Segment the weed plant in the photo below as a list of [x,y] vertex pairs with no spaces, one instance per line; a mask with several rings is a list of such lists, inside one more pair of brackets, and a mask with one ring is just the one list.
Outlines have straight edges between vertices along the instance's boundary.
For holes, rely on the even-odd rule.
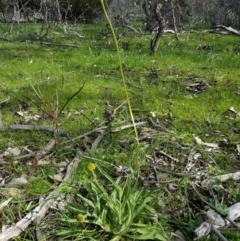
[[[157,211],[153,208],[158,206],[156,196],[151,194],[150,191],[145,188],[137,189],[133,189],[135,181],[135,175],[133,169],[129,176],[124,181],[120,176],[116,181],[112,178],[98,165],[91,163],[88,166],[89,171],[93,174],[89,181],[83,181],[81,189],[76,199],[69,207],[71,212],[67,214],[62,214],[62,220],[69,226],[64,229],[58,230],[57,235],[64,240],[72,239],[77,240],[81,240],[85,239],[90,240],[97,240],[101,237],[102,240],[112,240],[112,241],[129,239],[136,240],[168,240],[168,236],[166,232],[166,221],[163,217],[159,221],[157,217]],[[98,170],[98,174],[94,172]],[[70,218],[75,215],[75,218]]]

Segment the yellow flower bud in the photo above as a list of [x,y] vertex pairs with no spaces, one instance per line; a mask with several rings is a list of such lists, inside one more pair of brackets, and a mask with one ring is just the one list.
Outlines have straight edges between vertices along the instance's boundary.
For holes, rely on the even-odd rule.
[[83,223],[85,220],[85,216],[81,214],[78,214],[77,219],[79,223]]
[[90,163],[88,166],[88,170],[90,171],[94,171],[96,167],[97,166],[93,163]]

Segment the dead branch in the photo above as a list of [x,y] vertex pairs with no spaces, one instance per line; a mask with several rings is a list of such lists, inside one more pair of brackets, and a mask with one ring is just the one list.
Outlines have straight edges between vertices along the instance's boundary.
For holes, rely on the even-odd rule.
[[178,163],[179,163],[179,160],[176,158],[175,158],[168,154],[162,151],[158,151],[159,154],[163,155],[172,160]]
[[207,221],[202,223],[194,232],[195,238],[195,240],[197,240],[207,235],[212,231],[217,232],[214,230],[221,229],[227,227],[230,223],[234,225],[237,229],[238,230],[240,230],[240,227],[233,221],[240,217],[240,203],[237,203],[229,207],[228,215],[224,218],[225,215],[221,215],[217,214],[221,211],[216,212],[211,209],[208,210],[206,214],[206,215],[208,219]]
[[204,181],[204,185],[209,184],[214,184],[218,182],[224,182],[230,179],[235,180],[233,181],[237,181],[240,180],[240,171],[238,171],[234,173],[230,173],[216,176],[212,178],[211,178],[205,182]]
[[[22,219],[14,225],[9,228],[8,228],[0,234],[0,240],[3,241],[7,241],[13,238],[14,237],[19,236],[32,222],[37,223],[39,223],[45,215],[49,208],[54,205],[55,201],[60,198],[63,199],[63,194],[59,193],[56,189],[50,193],[34,210],[29,213]],[[58,186],[60,191],[62,186],[64,186],[66,182],[66,181],[70,180],[71,177],[73,172],[78,165],[80,161],[79,156],[80,156],[80,152],[78,151],[75,157],[68,166],[66,172],[65,176],[62,183]]]
[[139,34],[139,30],[138,32],[133,26],[128,25],[125,27],[133,31],[134,33]]
[[214,29],[217,30],[221,29],[225,30],[230,33],[240,36],[240,31],[237,30],[232,28],[233,27],[227,27],[223,25],[217,25],[213,27],[212,27],[210,31]]
[[212,231],[216,232],[215,228],[216,229],[220,229],[226,227],[230,224],[232,224],[236,229],[240,231],[240,227],[235,221],[236,219],[240,217],[240,203],[237,203],[233,205],[228,208],[228,213],[227,215],[225,214],[220,210],[205,200],[202,195],[198,192],[193,184],[191,184],[192,187],[196,193],[200,198],[202,202],[209,206],[210,208],[206,213],[207,219],[208,217],[207,221],[203,222],[194,232],[195,237],[195,241],[207,235]]
[[49,142],[43,149],[36,153],[35,158],[38,160],[48,153],[49,153],[51,149],[55,146],[56,142],[56,141],[55,139],[51,139]]
[[[56,132],[56,129],[52,127],[44,126],[32,125],[28,125],[14,124],[6,127],[2,126],[0,126],[0,132],[11,130],[14,131],[23,130],[30,131],[34,130],[39,131],[45,131],[52,132],[52,133]],[[70,133],[64,130],[58,130],[57,134],[58,133],[61,136],[69,136],[70,134]]]
[[71,44],[64,44],[58,43],[54,43],[39,41],[26,40],[26,42],[31,43],[37,43],[37,44],[50,46],[63,47],[78,48],[80,48],[80,46]]
[[10,40],[6,38],[0,36],[0,39],[7,42],[10,42]]
[[[112,129],[111,132],[118,132],[126,129],[133,128],[134,126],[133,124],[129,124],[129,125],[122,126]],[[143,125],[147,123],[146,121],[142,121],[144,122],[139,122],[135,123],[135,126],[142,126]]]
[[[90,135],[94,133],[102,133],[106,128],[107,130],[108,126],[101,126],[103,127],[98,127],[79,136],[75,138],[73,138],[70,140],[63,142],[63,144],[65,144],[76,141],[77,140],[82,139],[82,138]],[[126,129],[133,128],[134,126],[133,124],[129,124],[129,125],[122,126],[111,129],[110,131],[114,133],[114,132],[118,132]],[[142,121],[144,122],[139,122],[135,123],[135,126],[139,126],[143,125],[147,123],[146,121]]]
[[0,102],[0,106],[3,105],[4,105],[9,102],[9,98],[6,99],[1,101]]
[[168,133],[173,133],[173,131],[171,131],[163,125],[162,124],[158,124],[155,122],[154,121],[151,117],[149,119],[151,123],[153,126],[153,127],[162,129],[164,131]]
[[80,48],[80,46],[71,44],[59,44],[47,42],[39,42],[39,44],[44,45],[53,46],[64,47],[79,48]]
[[192,178],[196,176],[197,175],[192,174],[192,175],[181,173],[177,173],[174,171],[169,170],[166,168],[164,168],[157,164],[153,163],[149,163],[151,162],[147,163],[152,167],[163,172],[165,172],[174,176],[183,177],[187,177]]
[[[109,113],[110,116],[108,116],[107,124],[109,128],[110,128],[112,121],[113,121],[116,114],[119,109],[127,103],[127,101],[124,101],[123,103],[119,105],[119,106]],[[106,129],[101,133],[100,134],[94,141],[92,144],[91,148],[91,152],[92,150],[96,150],[96,149],[98,145],[102,140],[104,136],[106,131],[108,128]]]
[[76,32],[74,32],[74,35],[80,38],[86,38],[86,36],[82,36],[82,35]]
[[213,225],[211,228],[211,231],[215,233],[215,235],[219,237],[221,239],[219,240],[225,241],[229,241],[220,233],[221,232],[217,230],[219,229],[216,229]]

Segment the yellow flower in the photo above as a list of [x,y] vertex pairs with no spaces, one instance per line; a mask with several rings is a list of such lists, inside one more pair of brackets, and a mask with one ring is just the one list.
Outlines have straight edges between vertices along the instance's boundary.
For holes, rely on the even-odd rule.
[[85,216],[81,214],[78,214],[77,219],[79,223],[83,223],[85,220]]
[[97,166],[93,163],[90,163],[88,166],[88,170],[90,171],[94,171],[96,167]]

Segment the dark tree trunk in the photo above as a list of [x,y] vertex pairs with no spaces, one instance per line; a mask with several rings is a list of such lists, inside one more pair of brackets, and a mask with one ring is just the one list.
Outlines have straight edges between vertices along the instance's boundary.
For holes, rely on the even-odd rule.
[[158,24],[157,32],[153,38],[151,42],[150,50],[152,54],[156,52],[158,49],[160,42],[162,36],[164,32],[164,30],[166,26],[164,19],[161,13],[162,4],[161,3],[157,3],[157,1],[156,0],[155,11],[155,18]]

